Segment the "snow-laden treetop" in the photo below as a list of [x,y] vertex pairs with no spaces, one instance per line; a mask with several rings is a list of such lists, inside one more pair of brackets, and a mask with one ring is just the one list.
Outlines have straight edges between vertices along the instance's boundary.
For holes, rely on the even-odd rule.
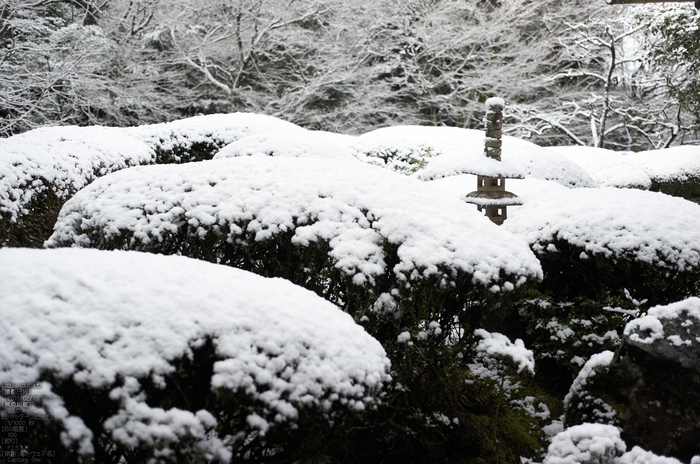
[[[541,277],[540,265],[524,241],[494,225],[472,207],[428,184],[355,160],[304,158],[244,157],[178,165],[136,167],[103,177],[82,190],[64,205],[48,246],[78,245],[98,247],[116,237],[131,237],[129,247],[161,241],[185,224],[203,236],[212,231],[224,231],[231,243],[240,239],[264,241],[286,232],[293,232],[292,242],[299,247],[315,242],[329,243],[329,255],[337,268],[352,276],[355,283],[360,285],[390,271],[401,281],[437,275],[449,282],[458,270],[470,274],[475,284],[492,285],[500,281],[504,272],[512,281],[503,283],[508,290],[528,279]],[[399,262],[387,269],[385,250],[386,243],[398,247]]]
[[678,198],[659,193],[631,189],[598,188],[594,189],[559,189],[556,195],[534,195],[503,224],[505,229],[525,238],[535,251],[542,251],[551,241],[562,240],[584,249],[587,253],[599,253],[609,258],[628,256],[643,262],[683,271],[700,266],[700,205]]
[[[381,345],[336,306],[282,279],[268,279],[236,269],[181,257],[132,252],[71,249],[43,250],[0,248],[0,307],[3,317],[0,332],[0,383],[38,383],[44,372],[93,388],[111,388],[115,401],[125,394],[122,414],[132,414],[133,401],[140,402],[138,379],[149,379],[164,387],[176,359],[191,356],[193,350],[211,339],[217,357],[210,382],[211,388],[243,393],[262,405],[275,421],[296,421],[299,408],[314,407],[327,411],[343,402],[358,411],[373,403],[373,396],[388,378],[389,362]],[[146,434],[149,427],[158,428],[158,412],[143,403],[139,408]],[[264,432],[267,426],[262,417],[252,417],[249,422]]]

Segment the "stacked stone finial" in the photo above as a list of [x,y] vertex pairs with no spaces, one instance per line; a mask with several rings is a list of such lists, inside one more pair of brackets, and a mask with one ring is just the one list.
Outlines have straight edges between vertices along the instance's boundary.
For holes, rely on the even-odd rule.
[[[484,211],[486,216],[497,225],[501,225],[507,217],[507,206],[522,204],[517,196],[505,190],[505,177],[501,175],[493,176],[477,175],[477,190],[467,195],[466,201],[477,205],[479,211]],[[486,101],[486,114],[485,118],[486,128],[485,148],[484,152],[486,157],[501,162],[502,132],[502,123],[503,111],[505,104],[501,98],[491,98]]]

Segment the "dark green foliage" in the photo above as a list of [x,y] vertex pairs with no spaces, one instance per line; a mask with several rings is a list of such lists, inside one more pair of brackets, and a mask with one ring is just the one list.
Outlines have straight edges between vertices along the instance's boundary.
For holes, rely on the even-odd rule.
[[672,180],[664,180],[652,179],[652,183],[650,190],[664,193],[670,195],[684,198],[688,200],[700,204],[700,177],[689,176],[683,180],[676,179]]
[[[586,253],[587,259],[580,256],[586,251],[563,240],[553,240],[557,251],[553,252],[543,251],[536,254],[542,265],[544,277],[541,287],[543,291],[549,293],[558,301],[570,301],[580,297],[604,302],[608,297],[620,297],[625,288],[638,300],[647,299],[649,306],[674,302],[695,294],[700,291],[700,267],[693,268],[681,271],[672,264],[663,266],[658,263],[652,264],[638,260],[630,254],[622,256],[608,258],[600,254]],[[542,244],[545,251],[548,244]]]
[[209,160],[227,143],[214,139],[209,135],[205,135],[205,138],[210,140],[203,142],[194,142],[190,144],[175,145],[170,149],[164,149],[160,144],[153,147],[156,154],[155,164],[177,164]]
[[26,214],[19,214],[13,223],[10,213],[0,211],[0,247],[23,247],[40,248],[53,231],[53,227],[65,199],[60,198],[45,179],[39,179],[45,188],[42,192],[34,194],[30,202],[22,206],[26,210]]
[[[397,343],[391,346],[395,357],[403,360],[393,375],[396,381],[387,388],[384,405],[364,418],[363,422],[353,429],[333,448],[331,462],[352,463],[392,463],[396,462],[417,463],[513,463],[521,456],[535,457],[545,442],[540,429],[542,422],[513,406],[495,381],[474,377],[469,370],[470,354],[458,351],[455,346],[445,344],[434,333],[423,339],[413,336],[410,342]],[[512,392],[511,400],[531,395],[554,406],[553,411],[558,412],[556,401],[549,398],[534,383],[506,368],[503,377],[521,381],[524,385],[518,393]]]
[[561,395],[565,395],[584,362],[592,355],[605,350],[614,350],[619,344],[625,325],[638,310],[632,302],[623,297],[611,297],[600,300],[578,297],[571,301],[558,301],[546,295],[534,292],[531,299],[525,300],[521,303],[519,312],[526,329],[526,346],[534,351],[536,362],[536,379],[549,391]]

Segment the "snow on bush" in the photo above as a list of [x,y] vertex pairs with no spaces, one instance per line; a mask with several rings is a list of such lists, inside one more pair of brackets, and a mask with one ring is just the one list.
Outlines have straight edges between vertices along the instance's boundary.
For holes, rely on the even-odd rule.
[[[38,129],[0,141],[0,246],[39,246],[49,236],[45,229],[50,229],[63,202],[78,190],[100,176],[131,166],[158,163],[177,163],[210,159],[218,149],[247,135],[262,132],[277,131],[282,134],[306,131],[293,124],[268,116],[244,113],[202,116],[162,124],[148,125],[133,128],[79,127],[54,127]],[[316,140],[331,140],[331,136],[315,135]]]
[[547,149],[564,156],[585,169],[599,187],[637,188],[647,190],[651,187],[652,183],[651,179],[640,163],[636,161],[634,156],[621,153],[601,148],[576,146],[551,147]]
[[[617,289],[628,288],[636,298],[656,298],[651,303],[672,301],[694,293],[697,286],[697,274],[700,270],[700,207],[692,202],[658,193],[631,189],[600,188],[562,190],[555,196],[535,196],[513,213],[503,227],[507,230],[524,237],[541,259],[557,267],[548,274],[555,280],[559,274],[563,280],[557,284],[572,286],[577,276],[567,273],[591,268],[591,282],[598,282],[603,274],[597,277],[607,267],[612,280],[608,283],[600,281],[604,289],[613,284]],[[639,270],[619,266],[615,269],[616,263],[634,262]],[[574,259],[578,267],[572,270],[569,258]],[[590,290],[595,291],[596,283]]]
[[700,341],[692,337],[683,337],[677,334],[666,337],[664,330],[664,324],[671,320],[683,327],[687,327],[700,324],[700,298],[692,297],[682,301],[663,306],[656,306],[648,310],[647,314],[628,323],[624,330],[624,334],[633,342],[644,344],[651,344],[659,341],[677,347],[687,346],[692,350],[700,347]]
[[651,179],[661,182],[668,181],[683,181],[691,179],[700,179],[700,147],[687,145],[658,150],[653,150],[627,154],[626,157],[641,165]]
[[631,255],[637,260],[663,267],[682,270],[700,267],[700,207],[690,202],[658,193],[628,189],[601,188],[560,190],[556,196],[539,196],[520,208],[504,225],[506,229],[524,237],[536,251],[543,251],[548,243],[558,239],[584,249],[586,253],[600,254],[608,258],[613,258]]
[[130,166],[153,162],[155,155],[153,150],[146,144],[132,137],[126,136],[120,129],[100,127],[79,127],[70,126],[41,128],[5,139],[0,139],[0,211],[3,217],[15,222],[20,215],[26,214],[25,205],[50,188],[59,198],[65,198],[86,185],[96,177]]
[[533,352],[525,347],[524,343],[521,339],[517,339],[513,342],[506,336],[495,332],[491,333],[483,329],[476,329],[474,335],[481,338],[475,348],[479,356],[492,358],[502,360],[506,360],[514,364],[518,373],[526,370],[534,375],[534,369],[535,365]]
[[[280,424],[295,424],[303,417],[332,417],[344,408],[357,412],[376,404],[373,398],[387,378],[389,363],[380,344],[334,305],[282,279],[266,279],[244,271],[186,258],[131,252],[71,249],[43,250],[0,249],[0,308],[4,319],[0,329],[0,384],[37,385],[29,397],[67,395],[58,401],[36,402],[29,409],[51,413],[62,425],[63,443],[78,446],[88,454],[106,437],[124,449],[150,448],[154,456],[170,456],[171,462],[178,453],[202,452],[221,461],[228,461],[232,444],[246,435],[250,441]],[[197,379],[203,389],[191,391],[185,404],[204,404],[209,410],[157,405],[163,397],[185,391],[181,361],[194,358],[208,343],[213,349],[209,377]],[[239,423],[216,424],[240,414]],[[201,359],[189,369],[206,370]],[[89,405],[103,394],[104,404]],[[202,400],[213,394],[219,399],[206,403]],[[95,413],[102,421],[94,424]]]
[[245,157],[182,165],[138,167],[105,177],[85,188],[65,205],[47,246],[77,246],[108,248],[127,248],[167,253],[181,253],[289,278],[339,303],[348,304],[350,287],[367,291],[374,289],[378,307],[394,311],[398,294],[430,281],[430,292],[459,295],[457,288],[478,287],[493,293],[511,290],[528,280],[541,277],[539,264],[524,242],[498,227],[461,201],[428,185],[357,161],[302,158]]
[[620,432],[618,428],[608,425],[586,423],[569,428],[554,436],[542,464],[616,464],[616,459],[626,451],[626,445],[620,437]]
[[612,361],[614,353],[606,350],[600,353],[592,355],[589,360],[585,363],[578,375],[573,382],[567,394],[564,399],[564,406],[567,416],[564,423],[570,424],[573,418],[568,416],[574,414],[577,420],[588,422],[597,422],[611,424],[615,419],[616,413],[610,406],[601,399],[594,396],[587,389],[589,382],[600,370],[608,367]]
[[245,136],[227,145],[215,155],[213,159],[244,156],[281,156],[302,157],[339,158],[354,159],[354,152],[347,145],[342,143],[340,138],[329,137],[327,133],[309,131],[300,128],[296,130],[261,132]]
[[[650,451],[647,451],[635,445],[632,449],[616,459],[615,464],[682,464],[679,460],[671,457],[661,456],[657,455]],[[694,464],[692,460],[690,464]]]
[[589,175],[579,166],[563,157],[526,141],[507,136],[503,138],[502,162],[485,159],[484,150],[484,131],[445,127],[407,126],[395,126],[369,132],[358,137],[354,147],[358,152],[367,156],[368,160],[410,173],[415,172],[420,179],[427,180],[461,174],[503,175],[516,177],[529,176],[541,179],[552,180],[569,187],[590,187],[595,185]]
[[123,129],[126,134],[143,141],[153,148],[159,157],[158,163],[168,163],[209,159],[221,148],[246,136],[263,132],[276,132],[285,133],[304,130],[298,126],[274,117],[250,113],[230,113],[198,116],[166,123],[156,124]]
[[609,425],[587,423],[568,428],[553,438],[542,464],[682,464],[678,459],[658,455],[636,446],[626,453],[627,446],[621,438],[619,429]]

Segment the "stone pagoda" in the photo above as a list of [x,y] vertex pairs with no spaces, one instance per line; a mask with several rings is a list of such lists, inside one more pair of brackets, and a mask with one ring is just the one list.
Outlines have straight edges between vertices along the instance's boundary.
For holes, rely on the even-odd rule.
[[[466,201],[477,205],[479,211],[484,211],[486,216],[497,225],[501,225],[507,217],[507,206],[523,204],[516,195],[505,190],[505,179],[510,177],[506,177],[501,174],[490,176],[478,174],[477,179],[477,190],[470,193],[466,196]],[[502,117],[505,104],[502,98],[491,98],[486,101],[486,121],[485,156],[500,162],[501,160]]]

